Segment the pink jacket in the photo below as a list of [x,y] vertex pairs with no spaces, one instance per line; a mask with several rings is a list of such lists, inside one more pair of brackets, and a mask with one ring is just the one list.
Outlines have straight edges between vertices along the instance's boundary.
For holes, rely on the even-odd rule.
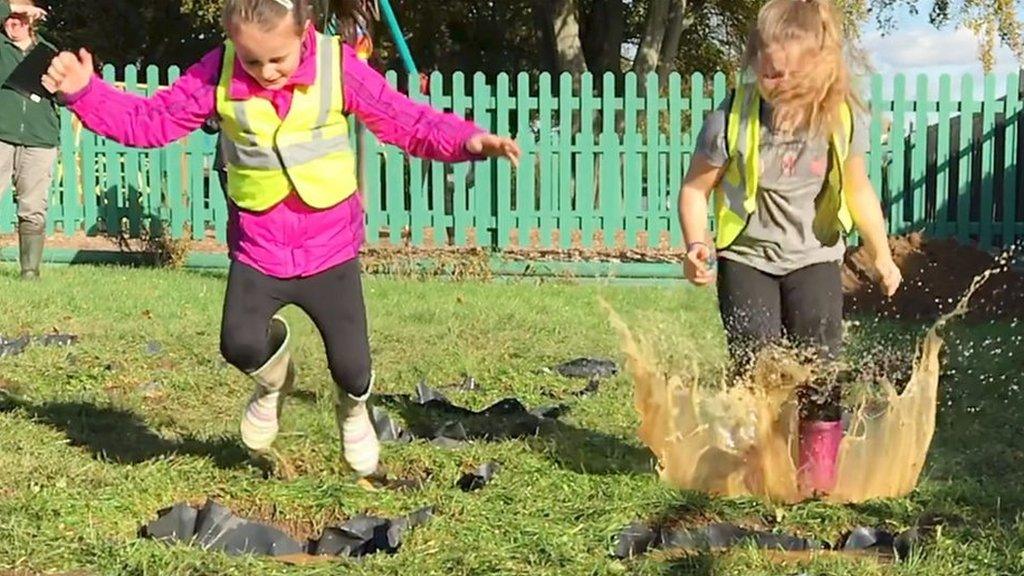
[[[229,202],[228,234],[230,257],[277,278],[308,277],[356,257],[364,239],[364,213],[358,192],[332,208],[319,211],[308,206],[294,193],[267,211],[257,213],[240,209]],[[68,97],[68,105],[88,129],[128,146],[144,148],[161,147],[198,129],[216,110],[215,89],[219,81],[223,49],[218,47],[188,69],[173,85],[148,98],[126,93],[94,77],[85,89]],[[384,78],[356,56],[353,48],[343,46],[342,72],[345,109],[367,126],[381,141],[398,146],[413,156],[446,162],[479,160],[465,149],[467,139],[483,130],[473,123],[413,102],[390,87]],[[304,40],[301,63],[285,87],[274,91],[264,89],[236,62],[230,93],[232,98],[244,99],[256,97],[271,101],[282,119],[290,108],[294,85],[311,85],[316,73],[316,45],[312,29]]]

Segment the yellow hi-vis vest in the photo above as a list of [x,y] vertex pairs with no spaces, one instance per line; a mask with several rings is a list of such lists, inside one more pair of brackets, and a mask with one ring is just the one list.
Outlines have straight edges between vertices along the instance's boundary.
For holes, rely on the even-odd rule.
[[[760,171],[759,149],[761,132],[760,112],[761,100],[756,86],[739,84],[735,90],[727,121],[726,142],[729,160],[724,174],[715,190],[716,214],[716,247],[722,249],[731,245],[742,233],[755,210]],[[825,245],[833,245],[852,230],[853,222],[844,193],[844,164],[848,156],[853,127],[851,108],[844,102],[840,113],[842,130],[834,132],[830,138],[829,166],[822,193],[818,196],[813,230],[818,239]]]
[[228,194],[234,203],[246,210],[263,211],[279,203],[294,189],[305,203],[314,208],[323,209],[336,205],[353,194],[357,189],[356,162],[349,140],[349,127],[343,112],[343,96],[341,74],[341,49],[338,39],[316,33],[316,76],[311,86],[295,86],[290,110],[282,121],[272,103],[262,98],[230,100],[229,89],[234,69],[235,53],[233,43],[226,41],[220,81],[216,91],[217,111],[221,120],[221,151],[227,168]]

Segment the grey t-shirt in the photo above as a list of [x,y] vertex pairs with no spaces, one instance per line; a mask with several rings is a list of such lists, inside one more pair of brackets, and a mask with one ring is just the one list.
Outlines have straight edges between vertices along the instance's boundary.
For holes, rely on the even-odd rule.
[[[828,143],[825,137],[809,139],[796,135],[776,134],[771,128],[771,108],[762,101],[761,115],[760,176],[756,207],[744,231],[733,244],[719,253],[720,257],[748,265],[770,274],[782,275],[812,264],[842,260],[846,244],[841,241],[832,246],[826,246],[813,234],[812,225],[816,211],[815,200],[823,189],[828,166]],[[695,153],[701,154],[715,167],[725,166],[728,161],[728,151],[725,139],[727,118],[730,99],[726,99],[721,106],[707,117],[699,135]],[[855,114],[850,154],[865,154],[868,149],[868,118],[862,114]]]

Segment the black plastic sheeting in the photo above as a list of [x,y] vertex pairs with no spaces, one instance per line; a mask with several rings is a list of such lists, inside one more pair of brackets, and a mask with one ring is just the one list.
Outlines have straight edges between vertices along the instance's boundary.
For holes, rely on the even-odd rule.
[[318,539],[301,543],[283,531],[272,526],[237,516],[223,506],[210,499],[200,510],[181,502],[158,512],[158,518],[140,529],[141,537],[170,542],[182,542],[205,549],[221,551],[230,555],[259,555],[276,557],[298,555],[359,557],[381,552],[390,553],[398,552],[407,531],[428,521],[433,515],[433,508],[423,508],[407,516],[392,518],[358,515],[339,526],[326,528]]
[[912,528],[897,534],[870,527],[857,527],[843,537],[839,549],[846,551],[876,551],[889,555],[894,555],[899,558],[907,558],[915,547],[921,542],[921,531],[917,528]]
[[790,535],[749,529],[727,523],[713,523],[706,526],[693,528],[679,527],[653,527],[641,522],[634,522],[619,532],[613,556],[622,559],[638,556],[652,550],[667,549],[696,552],[703,552],[730,548],[741,544],[750,543],[759,548],[793,552],[820,550],[831,550],[847,552],[858,552],[869,551],[898,558],[906,558],[920,542],[919,530],[913,528],[898,534],[870,527],[858,527],[843,536],[837,544]]
[[619,370],[615,362],[611,360],[598,358],[577,358],[552,367],[553,371],[565,377],[574,378],[584,378],[588,379],[613,377],[618,374]]
[[500,464],[492,461],[481,465],[474,471],[465,473],[456,484],[462,491],[467,492],[478,490],[486,485],[501,468]]
[[619,533],[614,554],[618,558],[628,558],[640,555],[654,549],[676,549],[700,551],[732,547],[744,542],[753,541],[757,547],[796,551],[814,550],[825,548],[822,543],[794,536],[751,530],[731,524],[717,523],[698,528],[670,528],[653,527],[635,521]]
[[480,411],[475,411],[454,404],[439,391],[422,382],[417,385],[416,395],[412,398],[397,396],[382,396],[377,399],[383,403],[404,404],[404,409],[413,408],[418,421],[408,431],[395,423],[386,410],[377,406],[372,406],[372,419],[380,441],[405,443],[417,439],[428,440],[441,447],[457,447],[473,440],[493,441],[534,436],[564,412],[565,406],[549,406],[529,410],[516,398],[503,399]]
[[33,337],[27,335],[10,339],[0,335],[0,358],[7,356],[14,356],[22,353],[27,349],[29,345],[50,346],[69,346],[76,343],[78,339],[78,335],[64,334],[56,333],[58,334],[47,334]]
[[361,515],[354,517],[341,526],[326,528],[318,540],[310,542],[306,551],[309,555],[321,555],[359,557],[382,552],[395,554],[401,546],[404,535],[410,529],[425,523],[433,516],[433,509],[428,507],[419,510],[407,516],[390,519]]

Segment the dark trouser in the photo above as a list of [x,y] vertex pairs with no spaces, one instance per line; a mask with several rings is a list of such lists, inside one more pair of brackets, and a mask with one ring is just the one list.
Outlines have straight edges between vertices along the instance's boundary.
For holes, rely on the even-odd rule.
[[[741,370],[750,367],[757,352],[767,345],[787,339],[794,345],[814,347],[820,358],[827,361],[835,360],[842,349],[842,305],[841,269],[838,262],[814,264],[782,276],[768,274],[746,265],[723,258],[718,260],[718,292],[720,311],[727,336],[730,354]],[[832,378],[826,377],[823,382],[816,383],[817,390],[806,390],[802,395],[803,416],[807,419],[834,421],[840,419],[839,390]]]
[[225,359],[241,371],[250,373],[260,368],[273,354],[268,337],[270,318],[285,305],[295,304],[309,315],[323,338],[332,379],[340,389],[356,397],[363,395],[369,386],[371,377],[371,363],[365,307],[361,285],[359,260],[357,258],[307,278],[280,279],[269,276],[243,263],[233,261],[230,268],[223,311],[220,349]]

